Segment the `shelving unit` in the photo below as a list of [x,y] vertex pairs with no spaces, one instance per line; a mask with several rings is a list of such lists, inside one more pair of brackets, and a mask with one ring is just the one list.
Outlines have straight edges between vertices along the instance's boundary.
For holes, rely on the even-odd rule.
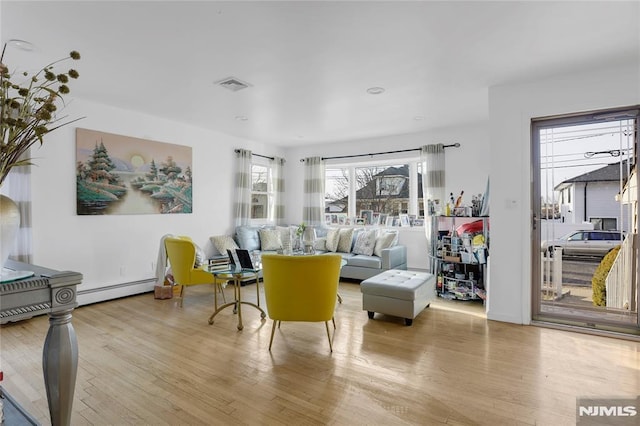
[[489,240],[489,217],[432,216],[431,224],[433,239],[430,253],[437,278],[437,291],[439,296],[447,299],[468,300],[486,299],[485,283],[486,279],[486,258],[488,254]]

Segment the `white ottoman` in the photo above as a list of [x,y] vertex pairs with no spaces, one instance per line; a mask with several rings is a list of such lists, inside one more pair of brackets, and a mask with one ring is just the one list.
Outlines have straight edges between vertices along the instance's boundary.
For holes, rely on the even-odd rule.
[[412,325],[413,319],[424,309],[429,306],[431,301],[436,297],[436,277],[430,273],[404,270],[395,270],[391,269],[383,272],[361,282],[360,286],[363,297],[363,310],[368,311],[369,319],[373,318],[375,312],[404,318],[407,326]]

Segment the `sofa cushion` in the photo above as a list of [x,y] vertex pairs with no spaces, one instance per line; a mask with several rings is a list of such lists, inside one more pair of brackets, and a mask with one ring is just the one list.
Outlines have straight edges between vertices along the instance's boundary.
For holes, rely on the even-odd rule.
[[314,250],[319,251],[327,251],[327,247],[326,244],[327,240],[326,237],[320,237],[322,238],[317,238],[314,243]]
[[236,241],[240,248],[250,250],[259,250],[260,248],[259,227],[244,226],[240,226],[236,228]]
[[352,266],[364,267],[368,268],[381,269],[382,267],[382,261],[380,257],[375,256],[357,255],[353,255],[353,256],[346,258],[347,262],[347,265]]
[[317,238],[321,238],[326,237],[328,232],[330,228],[329,228],[325,226],[317,226],[315,227],[314,227],[316,231],[316,236]]
[[374,247],[376,243],[376,229],[370,229],[368,230],[363,230],[358,233],[354,247],[352,251],[355,254],[360,254],[370,256],[374,253]]
[[341,231],[337,228],[331,228],[327,233],[325,245],[327,250],[332,252],[336,252],[338,248],[339,239],[340,235],[339,231]]
[[376,256],[382,256],[382,250],[393,246],[396,241],[397,237],[397,232],[390,232],[386,231],[376,238],[375,244],[373,252]]
[[335,251],[348,253],[352,251],[353,236],[354,230],[353,228],[340,228],[339,233],[339,238],[337,250]]
[[237,244],[233,238],[229,235],[220,235],[218,236],[213,236],[209,238],[211,242],[219,253],[223,255],[227,255],[227,249],[234,251],[239,248]]
[[281,232],[276,229],[260,229],[259,232],[260,242],[260,246],[261,250],[266,251],[271,251],[278,250],[283,248],[281,236]]

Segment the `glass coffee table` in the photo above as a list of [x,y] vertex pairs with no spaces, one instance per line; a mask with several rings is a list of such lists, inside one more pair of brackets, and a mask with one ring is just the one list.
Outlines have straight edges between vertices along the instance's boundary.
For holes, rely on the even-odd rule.
[[[260,269],[250,269],[237,267],[224,270],[214,271],[210,272],[218,279],[227,279],[233,282],[234,292],[234,300],[217,307],[208,320],[209,324],[213,324],[215,316],[224,309],[233,306],[233,313],[237,313],[238,319],[237,330],[243,330],[242,315],[242,306],[243,304],[252,306],[260,311],[262,320],[266,319],[266,313],[260,306],[259,275]],[[256,288],[257,304],[242,300],[241,295],[242,295],[241,286],[242,281],[255,278],[256,282]]]

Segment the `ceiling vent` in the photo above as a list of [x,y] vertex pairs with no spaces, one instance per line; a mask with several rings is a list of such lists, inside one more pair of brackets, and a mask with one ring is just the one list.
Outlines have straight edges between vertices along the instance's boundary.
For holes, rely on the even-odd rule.
[[235,92],[252,86],[250,84],[242,81],[234,77],[229,77],[222,80],[216,82],[215,84],[219,85],[231,91]]

